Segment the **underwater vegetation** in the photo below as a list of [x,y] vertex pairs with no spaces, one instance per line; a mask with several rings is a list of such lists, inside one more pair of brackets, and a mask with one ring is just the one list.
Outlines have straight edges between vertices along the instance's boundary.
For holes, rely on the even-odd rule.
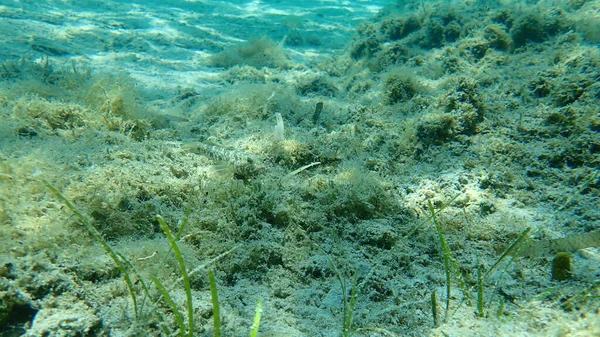
[[[252,39],[232,39],[200,52],[199,40],[178,35],[176,47],[193,50],[193,70],[180,60],[160,59],[179,76],[201,70],[212,75],[213,83],[189,82],[170,91],[154,88],[147,72],[110,73],[91,60],[54,53],[37,38],[30,47],[46,56],[14,58],[0,64],[0,319],[0,334],[35,336],[387,336],[504,335],[596,334],[598,330],[599,219],[600,53],[594,37],[593,0],[546,6],[529,4],[520,7],[456,6],[440,3],[393,3],[356,28],[346,49],[303,63],[299,55],[314,53],[316,25],[306,18],[284,20],[287,31]],[[121,32],[105,48],[117,48],[131,37],[144,51],[129,57],[148,69],[150,44],[128,35],[127,25],[148,29],[147,19],[136,22],[106,24]],[[199,35],[190,17],[184,26]],[[321,40],[324,47],[338,42]]]

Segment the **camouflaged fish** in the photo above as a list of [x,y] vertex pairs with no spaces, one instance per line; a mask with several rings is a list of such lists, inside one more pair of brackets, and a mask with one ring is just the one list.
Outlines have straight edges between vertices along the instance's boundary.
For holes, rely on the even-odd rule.
[[240,150],[230,150],[214,145],[210,145],[195,141],[182,142],[182,148],[198,154],[202,154],[216,161],[215,168],[220,173],[231,172],[235,179],[246,180],[250,180],[264,170],[261,159],[257,156],[248,152]]

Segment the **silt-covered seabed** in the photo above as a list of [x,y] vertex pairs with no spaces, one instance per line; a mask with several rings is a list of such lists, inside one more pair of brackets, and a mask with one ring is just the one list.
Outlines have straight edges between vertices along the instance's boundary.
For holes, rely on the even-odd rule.
[[[596,0],[560,2],[367,2],[307,1],[292,5],[276,1],[102,2],[47,1],[41,4],[12,1],[0,6],[0,158],[0,333],[4,336],[156,336],[180,333],[173,310],[154,286],[153,278],[165,285],[175,306],[187,318],[185,290],[177,260],[155,216],[161,215],[174,233],[190,275],[195,336],[213,336],[213,313],[207,270],[215,270],[224,336],[249,335],[258,299],[264,301],[259,336],[600,336],[598,277],[600,273],[599,205],[600,99],[600,5]],[[137,310],[120,269],[84,225],[89,222],[119,256],[132,280]],[[78,216],[43,183],[48,182],[70,200],[85,220]]]

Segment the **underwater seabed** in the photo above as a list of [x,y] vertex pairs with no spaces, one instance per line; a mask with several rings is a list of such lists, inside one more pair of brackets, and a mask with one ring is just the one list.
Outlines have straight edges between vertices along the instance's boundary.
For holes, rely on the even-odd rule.
[[251,1],[170,3],[164,2],[6,2],[0,8],[0,214],[0,336],[600,336],[600,32],[599,1],[559,2],[298,2]]

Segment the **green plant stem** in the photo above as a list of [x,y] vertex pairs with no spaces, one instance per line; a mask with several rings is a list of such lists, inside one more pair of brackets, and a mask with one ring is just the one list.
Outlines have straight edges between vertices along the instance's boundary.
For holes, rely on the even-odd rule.
[[262,300],[259,299],[256,306],[255,311],[255,315],[251,331],[249,336],[252,337],[257,337],[259,329],[262,311]]
[[353,319],[353,315],[356,304],[357,298],[357,290],[358,270],[356,270],[354,274],[353,280],[352,287],[350,291],[350,300],[348,304],[348,308],[345,308],[344,313],[345,318],[344,325],[344,336],[351,336],[354,332],[352,328]]
[[437,219],[436,213],[430,200],[428,200],[428,204],[430,211],[432,214],[432,218],[436,228],[438,235],[441,247],[445,270],[446,282],[446,296],[445,305],[444,322],[446,322],[448,317],[449,310],[449,306],[451,290],[451,256],[449,247],[443,235],[440,223]]
[[481,268],[481,266],[478,266],[477,273],[477,308],[478,316],[481,317],[485,317],[484,302],[484,297],[483,278]]
[[157,215],[157,219],[167,238],[174,252],[179,265],[183,280],[185,289],[188,315],[188,336],[193,337],[194,327],[193,310],[193,306],[190,280],[187,272],[182,254],[173,235],[162,216]]
[[208,271],[209,282],[211,294],[213,309],[213,316],[214,334],[213,332],[214,337],[220,337],[220,329],[221,325],[220,318],[220,311],[218,295],[215,277],[213,269]]
[[153,278],[152,280],[158,290],[164,299],[167,304],[171,309],[175,318],[175,322],[176,322],[180,330],[179,335],[183,337],[185,336],[185,330],[186,332],[183,316],[177,307],[175,303],[169,293],[161,282],[157,278]]
[[436,292],[434,291],[432,291],[430,298],[431,305],[432,309],[433,323],[434,321],[434,327],[438,327],[439,325],[439,321],[437,307],[437,301]]
[[522,249],[522,243],[528,238],[528,234],[531,232],[532,228],[529,227],[524,230],[512,244],[507,247],[501,255],[492,266],[485,274],[482,279],[486,279],[496,267],[508,256],[517,250],[517,248]]
[[124,279],[133,302],[135,317],[138,318],[138,311],[137,300],[133,283],[128,270],[119,258],[117,254],[97,230],[82,213],[78,211],[74,204],[68,199],[56,188],[47,181],[45,180],[41,180],[44,185],[60,200],[67,206],[76,217],[80,220],[84,227],[90,234],[104,249],[116,265]]

